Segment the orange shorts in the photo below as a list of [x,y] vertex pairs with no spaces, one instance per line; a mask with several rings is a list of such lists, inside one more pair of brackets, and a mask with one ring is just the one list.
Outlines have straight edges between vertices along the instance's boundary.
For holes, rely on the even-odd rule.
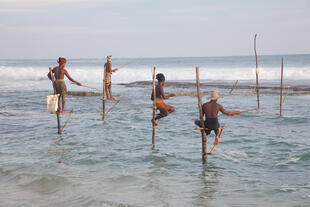
[[162,110],[160,109],[164,109],[169,110],[169,109],[173,108],[173,107],[165,103],[164,104],[164,100],[160,98],[156,98],[156,105],[157,109]]

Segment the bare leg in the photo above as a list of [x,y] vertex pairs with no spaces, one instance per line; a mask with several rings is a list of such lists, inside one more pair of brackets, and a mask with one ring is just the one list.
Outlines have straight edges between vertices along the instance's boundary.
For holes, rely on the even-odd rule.
[[219,130],[216,130],[215,133],[216,133],[216,137],[214,143],[215,146],[219,144]]
[[60,96],[58,96],[58,110],[56,111],[61,112],[60,98]]
[[109,93],[108,88],[109,86],[106,85],[105,87],[105,91],[107,100],[109,100],[109,94],[108,91]]
[[115,100],[116,99],[112,96],[111,85],[110,85],[108,89],[109,89],[110,97],[111,100]]
[[64,108],[65,106],[65,93],[62,97],[62,111],[60,112],[65,112]]
[[199,120],[195,120],[195,124],[200,127],[201,127],[200,122]]
[[162,118],[168,116],[169,113],[167,109],[160,109],[159,108],[160,112],[156,117],[155,120],[161,119]]
[[[158,116],[155,117],[155,120],[151,119],[151,122],[155,124],[156,127],[159,123],[161,119],[162,118],[166,116],[168,116],[169,113],[167,109],[157,109],[160,110],[160,113],[156,115]],[[157,122],[155,121],[158,120]]]
[[169,114],[174,112],[175,110],[175,108],[171,106],[170,107],[168,110],[168,112]]

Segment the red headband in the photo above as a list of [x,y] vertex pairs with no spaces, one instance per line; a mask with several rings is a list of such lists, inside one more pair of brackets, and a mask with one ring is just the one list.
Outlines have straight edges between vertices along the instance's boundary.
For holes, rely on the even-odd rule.
[[65,58],[61,57],[59,57],[58,62],[60,65],[61,65],[67,62]]

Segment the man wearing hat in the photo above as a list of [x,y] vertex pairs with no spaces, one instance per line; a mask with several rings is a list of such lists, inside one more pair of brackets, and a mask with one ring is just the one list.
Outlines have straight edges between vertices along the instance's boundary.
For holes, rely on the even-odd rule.
[[112,96],[111,87],[111,77],[112,73],[117,71],[118,69],[119,68],[112,69],[112,63],[111,65],[112,59],[112,55],[108,55],[110,56],[107,56],[107,61],[104,66],[104,75],[105,87],[105,91],[107,99],[108,100],[114,100],[116,99]]
[[[224,114],[230,116],[241,114],[241,112],[239,111],[230,112],[225,110],[224,107],[217,103],[218,97],[219,99],[219,95],[217,92],[213,91],[212,90],[211,94],[212,95],[206,99],[211,101],[207,102],[202,105],[202,110],[205,117],[205,121],[204,124],[206,129],[207,127],[206,134],[209,135],[213,129],[217,137],[216,138],[214,144],[214,145],[218,145],[219,143],[219,128],[220,126],[218,120],[218,112],[220,111]],[[195,124],[201,127],[200,121],[199,120],[195,120]]]
[[[59,94],[60,93],[58,105],[59,103],[58,109],[60,113],[65,113],[64,107],[65,105],[65,98],[67,90],[66,85],[64,79],[65,74],[67,78],[74,83],[79,86],[82,86],[82,84],[76,81],[72,78],[71,77],[65,68],[66,62],[67,62],[65,58],[61,57],[59,57],[58,62],[59,66],[53,68],[52,72],[54,75],[56,80],[55,81],[55,85],[56,93]],[[48,72],[48,77],[51,81],[52,79],[50,72],[49,74]],[[62,98],[62,109],[60,106],[60,98]]]

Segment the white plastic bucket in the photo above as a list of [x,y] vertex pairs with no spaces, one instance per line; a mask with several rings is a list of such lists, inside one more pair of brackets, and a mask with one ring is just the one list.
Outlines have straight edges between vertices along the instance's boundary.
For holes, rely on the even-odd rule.
[[57,111],[58,108],[59,94],[55,94],[57,95],[51,95],[47,96],[47,112],[53,113]]

